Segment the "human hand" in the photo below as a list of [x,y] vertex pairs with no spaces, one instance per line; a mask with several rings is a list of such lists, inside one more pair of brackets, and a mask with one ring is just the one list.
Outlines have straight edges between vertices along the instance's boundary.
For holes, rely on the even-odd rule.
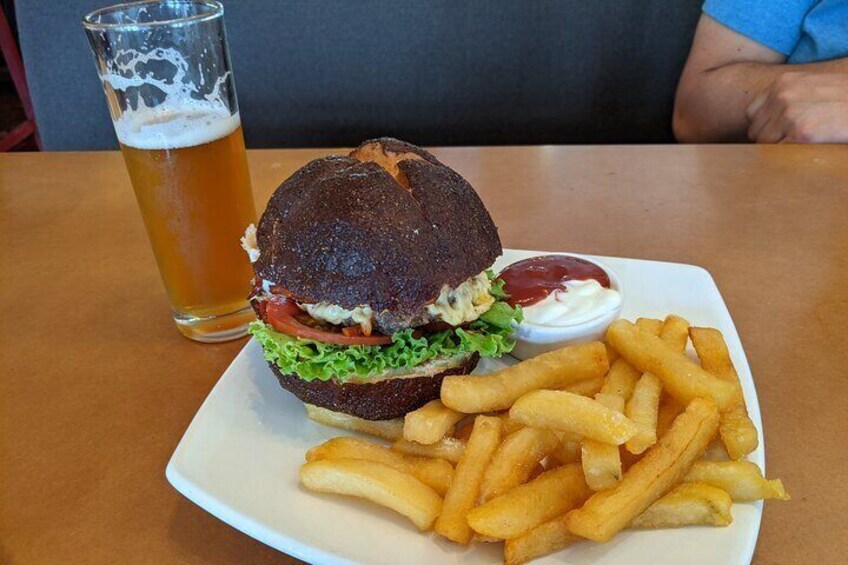
[[749,139],[758,143],[788,142],[793,143],[848,143],[848,73],[827,73],[787,72],[778,77],[771,85],[753,99],[746,111],[750,124],[748,131]]

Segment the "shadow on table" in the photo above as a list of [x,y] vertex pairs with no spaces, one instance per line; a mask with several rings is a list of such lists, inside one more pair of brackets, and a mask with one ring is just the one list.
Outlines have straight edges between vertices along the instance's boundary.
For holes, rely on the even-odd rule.
[[234,563],[249,563],[253,564],[270,563],[298,564],[302,562],[277,551],[255,540],[222,522],[181,496],[179,496],[168,526],[168,537],[184,552],[185,562],[193,562],[209,564],[230,565]]

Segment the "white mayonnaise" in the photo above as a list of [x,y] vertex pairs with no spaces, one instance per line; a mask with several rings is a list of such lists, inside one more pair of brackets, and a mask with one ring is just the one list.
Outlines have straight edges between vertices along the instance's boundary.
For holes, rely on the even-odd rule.
[[250,262],[254,263],[258,260],[260,253],[257,243],[257,231],[255,225],[251,223],[246,229],[244,235],[240,240],[242,248],[245,250],[249,257]]
[[276,285],[273,282],[266,279],[262,279],[261,284],[263,291],[269,294],[273,293],[272,292],[272,287]]
[[622,296],[618,291],[604,287],[597,281],[593,279],[588,280],[573,280],[565,282],[565,290],[556,290],[540,301],[532,305],[523,307],[524,322],[538,325],[559,327],[576,325],[584,323],[614,311],[622,304]]

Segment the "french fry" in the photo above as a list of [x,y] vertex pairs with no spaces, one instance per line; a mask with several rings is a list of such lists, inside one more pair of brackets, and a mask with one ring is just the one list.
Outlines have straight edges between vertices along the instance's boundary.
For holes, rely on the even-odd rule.
[[306,461],[310,462],[328,459],[359,459],[379,462],[414,476],[437,492],[440,496],[444,496],[450,484],[453,473],[453,468],[451,464],[444,460],[406,455],[393,451],[386,447],[350,437],[337,437],[310,449],[306,454]]
[[608,394],[614,393],[621,396],[625,401],[629,399],[635,385],[642,373],[636,369],[624,359],[620,357],[611,365],[609,372],[607,373],[605,382],[601,389],[601,393]]
[[[622,466],[618,446],[599,442],[593,439],[585,438],[582,443],[582,455],[581,459],[583,472],[587,483],[591,490],[596,491],[614,486],[622,478]],[[596,401],[610,409],[622,413],[624,408],[624,401],[622,397],[616,394],[606,394],[600,393],[595,396]]]
[[466,448],[455,470],[452,482],[445,496],[443,508],[435,524],[435,530],[443,536],[453,541],[466,545],[471,541],[473,533],[467,521],[467,515],[474,508],[479,492],[483,474],[500,442],[501,436],[501,421],[498,417],[477,416]]
[[656,433],[659,440],[668,430],[678,415],[683,412],[684,406],[671,396],[664,393],[661,397],[657,417]]
[[732,501],[730,496],[724,491],[708,484],[695,482],[681,484],[653,504],[644,512],[635,518],[631,524],[630,528],[651,529],[672,528],[694,525],[727,526],[732,522],[731,507]]
[[466,442],[455,438],[445,438],[434,444],[426,445],[400,439],[391,446],[392,450],[409,455],[439,459],[443,459],[451,463],[455,464],[459,462],[466,446]]
[[659,337],[674,349],[682,353],[685,351],[688,339],[689,322],[680,316],[672,315],[668,315],[663,323]]
[[501,419],[502,425],[502,435],[507,436],[525,427],[524,425],[510,418],[508,410],[497,414],[497,417]]
[[[686,483],[679,486],[653,504],[648,509],[633,520],[629,527],[640,529],[650,529],[673,528],[692,525],[728,526],[733,520],[730,512],[731,502],[729,495],[720,489],[701,483]],[[507,539],[504,548],[504,562],[508,565],[517,565],[564,548],[582,539],[567,528],[568,517],[560,516],[533,529],[518,538]]]
[[[685,319],[671,314],[662,321],[640,317],[635,324],[621,319],[608,326],[606,341],[572,346],[538,356],[489,375],[445,377],[440,398],[397,420],[372,422],[306,404],[307,415],[316,422],[395,441],[391,448],[350,437],[337,437],[309,450],[300,474],[302,485],[309,490],[360,497],[397,511],[423,530],[432,529],[456,543],[504,541],[504,564],[517,565],[585,539],[603,543],[625,528],[655,529],[697,525],[726,526],[731,523],[731,502],[789,498],[780,480],[766,480],[758,466],[742,459],[758,446],[758,433],[747,413],[739,380],[721,333],[716,329],[690,327]],[[684,352],[691,338],[701,365],[692,362]]]
[[638,328],[642,330],[652,334],[652,335],[659,336],[663,326],[663,321],[658,319],[646,318],[639,317],[635,322]]
[[683,478],[687,482],[702,482],[719,488],[727,492],[734,501],[749,501],[767,499],[790,500],[780,479],[768,480],[764,478],[762,472],[757,465],[749,461],[697,461]]
[[541,462],[535,465],[532,469],[528,477],[528,481],[532,481],[547,470]]
[[527,481],[531,474],[541,461],[557,448],[560,442],[553,432],[537,428],[524,427],[505,438],[497,449],[483,475],[478,500],[483,503],[494,498]]
[[625,445],[619,446],[619,451],[622,469],[625,472],[637,462],[642,458],[643,454],[634,454],[627,450]]
[[565,513],[583,503],[591,493],[585,482],[579,465],[571,464],[543,473],[532,481],[516,487],[472,510],[468,515],[468,524],[479,534],[498,539],[512,539],[520,536],[541,524]]
[[711,328],[693,328],[688,329],[690,336],[703,368],[717,377],[733,385],[736,389],[736,399],[732,406],[723,411],[719,428],[720,436],[731,459],[737,460],[742,459],[758,447],[758,432],[748,415],[738,375],[734,367],[722,333],[718,330]]
[[469,436],[473,427],[474,416],[466,416],[466,417],[457,424],[456,423],[454,434],[453,432],[453,437],[466,442]]
[[[649,529],[673,528],[689,525],[727,526],[732,522],[730,497],[723,490],[701,483],[686,483],[679,486],[653,504],[644,512],[635,518],[631,524],[630,528]],[[518,538],[506,540],[504,548],[504,564],[509,565],[517,565],[564,548],[583,538],[574,534],[567,528],[567,516],[560,516],[533,529]]]
[[625,359],[640,371],[654,373],[663,383],[663,388],[682,403],[687,404],[700,397],[710,397],[720,409],[727,409],[734,401],[736,390],[732,385],[719,379],[707,372],[684,355],[670,346],[662,340],[638,329],[635,325],[625,320],[617,320],[610,325],[607,331],[607,339]]
[[336,459],[316,461],[304,464],[300,470],[300,481],[305,488],[317,492],[347,495],[366,499],[395,511],[407,517],[422,531],[430,529],[433,523],[440,514],[442,507],[442,500],[436,492],[414,477],[382,463],[357,459]]
[[724,447],[717,435],[710,444],[702,457],[702,460],[709,461],[728,461],[729,459],[725,447]]
[[607,541],[620,531],[628,526],[631,521],[674,487],[679,482],[705,450],[717,430],[719,419],[718,409],[710,399],[695,398],[675,421],[672,427],[659,443],[625,473],[622,479],[614,488],[594,493],[582,507],[569,513],[566,517],[567,526],[572,533],[599,542]]
[[636,426],[621,413],[610,409],[595,400],[563,391],[539,390],[529,393],[518,399],[510,410],[510,417],[526,425],[569,432],[602,442],[617,445],[624,443],[636,433]]
[[653,373],[645,373],[636,384],[633,393],[626,406],[625,415],[637,426],[637,432],[626,444],[627,450],[635,454],[641,453],[657,442],[657,430],[658,410],[662,384],[660,380]]
[[403,429],[403,419],[399,419],[377,421],[365,420],[357,417],[308,404],[305,405],[308,418],[320,424],[374,436],[393,441],[402,437]]
[[594,378],[581,380],[564,387],[562,390],[583,396],[589,397],[593,397],[602,390],[601,389],[606,381],[604,376],[599,376]]
[[434,400],[414,411],[407,413],[404,419],[403,434],[404,439],[427,445],[435,443],[451,433],[455,424],[462,419],[465,415],[444,406],[440,400]]
[[561,442],[573,442],[580,443],[584,439],[582,435],[577,433],[560,430],[553,429],[552,431],[557,435]]
[[[658,410],[662,386],[661,380],[651,373],[644,373],[636,384],[626,406],[625,415],[636,423],[639,430],[636,435],[626,443],[627,450],[634,454],[640,454],[656,442],[658,436],[657,431]],[[689,322],[679,316],[669,315],[664,322],[642,319],[637,320],[637,328],[642,320],[644,326],[649,326],[649,333],[658,336],[676,350],[683,352],[687,343]]]
[[481,413],[508,409],[519,397],[533,390],[549,388],[561,388],[578,381],[604,375],[609,369],[605,346],[600,341],[566,347],[546,353],[486,375],[455,375],[444,377],[441,388],[441,399],[444,405],[463,413]]
[[720,436],[730,458],[736,460],[742,459],[757,449],[759,444],[757,429],[749,417],[744,403],[740,403],[722,412],[722,421],[720,425]]
[[608,362],[610,365],[618,358],[618,354],[609,344],[605,343],[604,344],[607,354]]
[[716,328],[696,327],[690,327],[688,331],[700,361],[704,369],[720,379],[732,384],[739,384],[739,379],[734,367],[725,341],[722,332]]
[[559,446],[552,452],[551,457],[555,458],[560,463],[564,465],[581,461],[581,441],[561,440]]
[[531,560],[563,549],[583,538],[574,534],[568,529],[565,515],[555,518],[536,527],[518,538],[506,540],[504,546],[504,565],[519,565]]
[[[542,469],[543,467],[543,472],[558,468],[564,465],[560,461],[560,460],[552,455],[549,455],[541,464]],[[536,477],[531,477],[531,481]]]

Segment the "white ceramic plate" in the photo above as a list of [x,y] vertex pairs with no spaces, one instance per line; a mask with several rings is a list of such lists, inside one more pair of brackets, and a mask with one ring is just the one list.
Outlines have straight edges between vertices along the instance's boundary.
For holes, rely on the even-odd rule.
[[[501,563],[501,544],[476,543],[466,548],[447,541],[434,534],[422,534],[405,518],[366,502],[337,496],[312,494],[300,488],[296,476],[308,448],[345,432],[315,424],[306,418],[301,402],[281,388],[264,361],[258,344],[251,340],[226,370],[197,413],[168,464],[165,476],[180,493],[223,521],[266,544],[308,562],[319,564],[342,564],[429,565],[439,563]],[[678,313],[696,325],[717,327],[723,332],[742,384],[750,415],[758,430],[762,428],[755,388],[742,345],[722,297],[708,272],[696,266],[627,259],[596,257],[618,272],[626,291],[623,317],[633,319],[640,316],[663,317],[668,313]],[[733,524],[726,528],[692,527],[673,530],[625,532],[606,544],[584,542],[533,563],[670,564],[748,564],[754,551],[762,512],[762,502],[733,505]],[[495,269],[540,252],[506,250]],[[488,372],[512,360],[483,362],[476,372]],[[749,458],[764,468],[762,435],[759,449]]]

